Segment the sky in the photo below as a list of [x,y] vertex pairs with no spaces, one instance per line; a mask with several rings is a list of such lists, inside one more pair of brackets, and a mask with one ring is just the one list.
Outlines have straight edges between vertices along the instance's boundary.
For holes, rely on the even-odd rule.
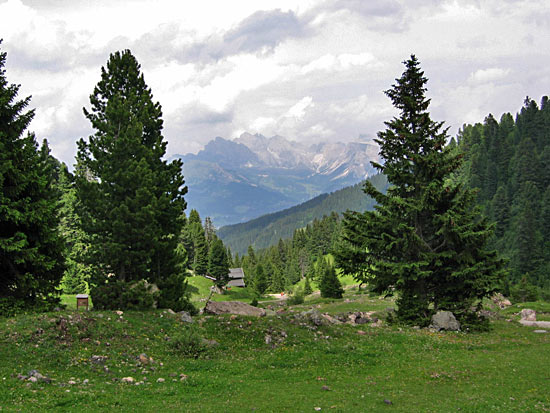
[[427,95],[433,100],[429,110],[434,120],[444,121],[453,137],[465,123],[481,122],[490,112],[498,119],[504,112],[519,112],[526,95],[539,102],[542,96],[550,94],[550,2],[546,0],[242,0],[229,1],[97,0],[0,0],[0,50],[7,53],[6,73],[9,82],[21,85],[19,98],[32,95],[31,107],[37,110],[30,127],[39,140],[48,139],[53,155],[72,166],[78,140],[94,133],[81,108],[89,106],[89,98],[111,53],[129,48],[140,63],[146,81],[163,110],[164,136],[168,142],[167,156],[196,152],[217,135],[231,140],[244,132],[278,135],[303,143],[370,141],[396,113],[384,93],[404,71],[402,62],[415,53],[429,81]]

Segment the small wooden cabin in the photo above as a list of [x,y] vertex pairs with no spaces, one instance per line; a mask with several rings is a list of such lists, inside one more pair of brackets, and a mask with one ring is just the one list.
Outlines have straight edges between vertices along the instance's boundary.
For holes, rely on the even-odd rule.
[[226,286],[227,287],[245,287],[244,276],[245,278],[244,272],[242,268],[231,268],[229,271],[229,281]]

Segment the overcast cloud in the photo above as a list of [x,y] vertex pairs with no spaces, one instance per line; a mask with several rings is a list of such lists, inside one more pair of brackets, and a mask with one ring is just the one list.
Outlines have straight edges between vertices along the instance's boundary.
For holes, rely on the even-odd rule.
[[31,95],[36,114],[30,129],[50,141],[54,156],[73,165],[77,139],[93,133],[81,111],[100,76],[100,69],[114,51],[129,48],[136,55],[155,99],[161,102],[169,154],[195,152],[215,136],[234,138],[246,131],[270,136],[278,134],[301,142],[369,140],[383,127],[383,122],[395,114],[384,92],[404,70],[401,62],[414,52],[426,73],[433,119],[445,121],[452,135],[465,123],[481,122],[486,115],[518,111],[526,95],[538,100],[550,91],[550,3],[546,0],[391,0],[379,1],[347,0],[265,0],[228,2],[209,0],[199,2],[153,1],[0,0],[0,38],[4,39],[1,50],[7,52],[7,74],[9,82],[21,84],[20,97]]

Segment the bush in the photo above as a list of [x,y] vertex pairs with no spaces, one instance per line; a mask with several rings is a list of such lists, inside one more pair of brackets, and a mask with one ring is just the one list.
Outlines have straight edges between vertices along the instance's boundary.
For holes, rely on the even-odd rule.
[[256,296],[254,296],[250,304],[252,306],[257,307],[258,305],[258,300]]
[[324,272],[319,285],[321,297],[328,298],[342,298],[344,290],[343,289],[333,266],[332,266],[327,263],[325,267]]
[[94,309],[103,310],[114,310],[118,309],[137,310],[145,310],[153,308],[158,297],[158,293],[155,289],[153,284],[149,284],[144,280],[130,283],[119,281],[111,281],[99,286],[92,287],[90,293],[94,305]]
[[177,312],[186,311],[195,316],[198,312],[191,302],[187,291],[188,283],[185,279],[185,276],[181,274],[172,274],[166,281],[159,285],[160,289],[160,293],[158,301],[158,308],[168,308]]
[[194,327],[186,327],[172,335],[170,342],[170,347],[182,356],[198,358],[207,348],[202,337]]
[[286,302],[290,305],[294,305],[303,304],[304,302],[304,292],[302,288],[297,288],[293,295]]
[[529,283],[527,276],[523,276],[519,283],[510,289],[510,297],[513,303],[537,301],[539,298],[539,291],[537,287]]
[[49,296],[45,299],[40,299],[36,298],[26,301],[22,299],[13,297],[4,297],[0,298],[0,317],[11,317],[24,312],[42,312],[51,311],[56,307],[64,308],[60,303],[59,297],[53,296]]

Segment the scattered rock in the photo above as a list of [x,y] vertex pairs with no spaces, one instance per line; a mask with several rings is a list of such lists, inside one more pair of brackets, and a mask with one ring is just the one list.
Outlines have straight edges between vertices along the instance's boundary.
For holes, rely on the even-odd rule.
[[92,355],[90,358],[90,360],[93,364],[104,365],[108,357],[106,356]]
[[362,324],[366,324],[370,322],[370,319],[363,317],[359,317],[355,319],[355,324],[362,325]]
[[149,359],[145,353],[141,353],[139,356],[139,361],[143,364],[147,364],[149,363]]
[[187,380],[188,376],[188,375],[182,373],[181,375],[180,373],[180,381],[184,381]]
[[362,335],[366,335],[366,332],[362,330],[358,330],[357,333],[357,334]]
[[500,293],[496,293],[491,299],[500,309],[503,309],[512,305],[512,303]]
[[270,309],[265,309],[265,315],[268,317],[272,317],[274,316],[278,314],[274,311],[275,310]]
[[331,316],[327,314],[322,314],[322,317],[328,322],[332,324],[342,324],[342,322],[336,318]]
[[202,340],[202,344],[208,347],[215,347],[219,345],[219,344],[216,340],[212,339],[207,339],[203,338]]
[[248,304],[239,301],[225,302],[217,302],[209,301],[204,309],[205,314],[206,313],[218,315],[225,314],[232,314],[248,316],[254,316],[258,317],[265,316],[266,312],[264,309],[252,306]]
[[520,320],[519,323],[525,326],[537,327],[542,328],[550,328],[550,321],[534,321]]
[[523,309],[520,314],[521,320],[528,321],[536,321],[536,313],[534,310],[530,309]]
[[165,379],[163,378],[158,378],[157,381],[157,383],[161,383],[165,382]]
[[315,309],[310,309],[312,310],[305,311],[301,313],[300,312],[300,317],[306,319],[313,324],[317,326],[320,326],[326,323],[325,319],[319,311]]
[[545,330],[536,330],[532,331],[535,333],[539,333],[544,334],[542,333],[547,333],[547,331]]
[[69,380],[67,383],[70,385],[76,385],[76,381],[74,380]]
[[180,314],[180,319],[182,322],[189,323],[193,323],[193,320],[191,316],[188,312],[184,311],[182,311],[178,314]]
[[384,399],[384,403],[386,403],[388,405],[392,405],[393,403],[388,399]]
[[167,310],[168,313],[173,315],[177,313],[173,310],[171,309],[170,309]]
[[123,377],[121,380],[122,382],[127,383],[134,383],[135,381],[135,379],[133,377],[129,376],[127,377]]
[[267,334],[265,336],[265,342],[268,346],[272,341],[272,339],[271,335]]
[[35,383],[39,380],[36,377],[32,376],[30,377],[29,377],[28,381],[33,382],[31,383]]
[[321,411],[322,410],[321,407],[314,407],[314,410],[317,411]]
[[84,379],[82,383],[84,385],[88,385],[89,383],[89,379]]
[[119,310],[115,311],[116,314],[120,316],[124,315],[123,314],[123,311]]
[[434,329],[438,331],[444,330],[449,331],[460,331],[460,323],[456,319],[453,313],[449,311],[439,311],[432,316],[431,324],[429,327]]
[[324,391],[331,391],[330,387],[326,385],[323,385],[321,389]]

